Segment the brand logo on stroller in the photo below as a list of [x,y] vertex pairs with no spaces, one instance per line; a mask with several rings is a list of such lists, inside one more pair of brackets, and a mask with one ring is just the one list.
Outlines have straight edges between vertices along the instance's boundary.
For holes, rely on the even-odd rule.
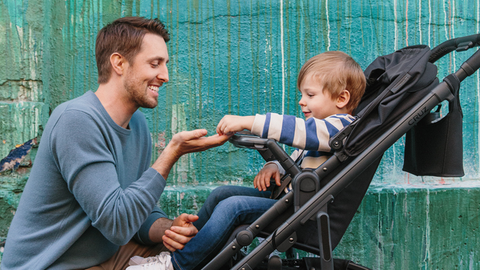
[[427,112],[427,108],[425,107],[419,111],[409,122],[409,125],[413,125],[417,123],[418,121],[424,117]]

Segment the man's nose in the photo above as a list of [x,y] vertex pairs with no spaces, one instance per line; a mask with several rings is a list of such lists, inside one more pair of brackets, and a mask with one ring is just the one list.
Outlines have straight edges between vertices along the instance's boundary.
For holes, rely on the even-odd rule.
[[157,75],[157,79],[163,82],[168,82],[169,80],[169,78],[168,69],[166,65],[162,65],[164,66],[160,69],[160,71]]

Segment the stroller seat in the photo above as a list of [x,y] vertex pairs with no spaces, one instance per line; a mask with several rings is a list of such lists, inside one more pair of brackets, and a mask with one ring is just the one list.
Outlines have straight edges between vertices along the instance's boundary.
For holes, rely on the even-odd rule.
[[[315,169],[301,169],[274,140],[252,136],[234,135],[230,141],[237,146],[256,149],[266,161],[277,160],[292,178],[293,190],[277,201],[272,207],[253,223],[233,236],[233,240],[211,261],[202,269],[220,269],[241,247],[250,245],[255,237],[263,235],[266,239],[231,268],[245,270],[256,269],[269,254],[276,250],[296,246],[309,252],[318,254],[319,258],[305,260],[309,263],[300,267],[311,269],[368,269],[346,261],[335,261],[332,257],[332,251],[340,241],[363,198],[385,151],[434,109],[441,102],[455,99],[462,81],[475,72],[480,66],[480,51],[476,52],[454,73],[446,77],[442,83],[438,81],[435,61],[454,50],[465,50],[480,45],[480,34],[449,40],[431,50],[428,46],[420,45],[403,48],[389,55],[378,57],[365,71],[367,82],[367,89],[355,114],[357,119],[331,139],[330,145],[334,153],[327,161]],[[316,223],[314,233],[303,237],[298,237],[305,225],[312,222]],[[311,239],[317,240],[316,245],[311,245]]]

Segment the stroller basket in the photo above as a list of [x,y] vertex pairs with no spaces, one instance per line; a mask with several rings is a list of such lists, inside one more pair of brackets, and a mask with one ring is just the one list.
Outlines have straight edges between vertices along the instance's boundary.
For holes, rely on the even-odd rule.
[[[287,217],[252,251],[232,267],[232,269],[250,270],[255,268],[271,253],[276,249],[281,250],[293,246],[302,240],[296,238],[296,232],[311,220],[317,221],[318,230],[318,246],[306,250],[320,255],[315,264],[306,267],[325,270],[334,269],[368,269],[357,265],[335,261],[332,257],[332,251],[341,239],[366,192],[384,152],[441,102],[445,100],[453,100],[463,80],[474,73],[480,66],[480,52],[475,52],[455,73],[447,76],[441,84],[436,77],[436,67],[431,63],[454,50],[464,50],[480,45],[480,34],[446,41],[432,50],[425,46],[413,46],[402,49],[388,56],[380,57],[365,70],[367,78],[367,88],[366,93],[356,113],[357,119],[331,139],[330,146],[336,153],[316,169],[301,169],[282,149],[274,140],[236,134],[230,141],[237,146],[257,149],[266,160],[277,159],[292,179],[293,190],[277,201],[272,207],[253,223],[236,235],[235,239],[230,243],[207,265],[202,269],[218,269],[225,265],[240,248],[251,244],[254,238],[258,235],[282,214],[287,213]],[[286,210],[295,209],[292,215]],[[397,65],[390,66],[395,61]]]

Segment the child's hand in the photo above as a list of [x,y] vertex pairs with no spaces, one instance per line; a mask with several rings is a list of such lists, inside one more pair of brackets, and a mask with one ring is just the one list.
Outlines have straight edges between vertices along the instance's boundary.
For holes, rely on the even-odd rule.
[[244,129],[251,130],[254,120],[254,116],[243,116],[227,115],[222,118],[217,126],[216,130],[219,135],[232,135],[236,132],[238,132],[244,130]]
[[260,191],[266,191],[266,189],[270,186],[270,182],[271,178],[274,178],[277,186],[281,185],[280,179],[280,175],[279,170],[277,165],[273,163],[270,163],[263,167],[262,169],[257,175],[254,180],[254,187],[256,188]]

